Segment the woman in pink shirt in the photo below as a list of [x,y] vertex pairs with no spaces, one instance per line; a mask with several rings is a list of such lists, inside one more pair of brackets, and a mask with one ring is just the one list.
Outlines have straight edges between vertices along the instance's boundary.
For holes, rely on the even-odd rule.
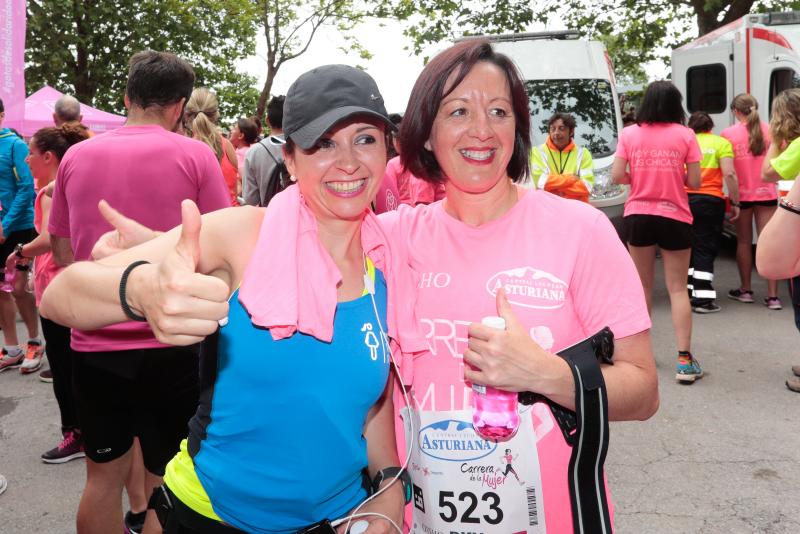
[[[67,124],[60,127],[49,127],[38,130],[30,140],[27,162],[35,179],[38,192],[34,205],[34,223],[39,235],[33,240],[20,246],[11,256],[19,263],[28,263],[34,258],[34,289],[37,308],[40,304],[43,292],[54,276],[62,270],[54,262],[51,251],[50,236],[47,230],[52,200],[45,193],[48,184],[55,180],[60,162],[69,147],[89,138],[86,129]],[[73,357],[70,345],[70,329],[41,316],[42,331],[46,342],[47,354],[53,377],[53,388],[60,411],[62,439],[57,446],[40,455],[45,463],[61,463],[84,456],[83,447],[72,390]],[[28,277],[18,276],[16,281],[17,291],[22,291]]]
[[637,114],[637,124],[627,127],[621,132],[612,170],[612,179],[617,183],[630,184],[630,193],[624,209],[624,229],[629,250],[642,282],[649,310],[651,306],[656,250],[657,245],[661,250],[678,350],[676,378],[679,382],[690,384],[704,375],[701,367],[690,351],[692,324],[691,308],[686,286],[692,243],[692,218],[685,186],[696,189],[701,185],[700,163],[702,156],[694,132],[685,126],[686,118],[680,93],[670,81],[656,81],[648,86]]
[[[729,291],[728,295],[731,299],[746,303],[754,303],[751,279],[753,264],[753,253],[752,249],[753,237],[752,229],[754,220],[759,234],[775,212],[777,205],[778,193],[776,184],[764,181],[761,172],[763,162],[770,145],[769,126],[759,118],[757,99],[748,94],[739,94],[732,100],[731,109],[738,123],[722,131],[721,135],[730,141],[734,149],[734,166],[739,181],[740,203],[740,217],[735,221],[737,237],[737,249],[736,256],[741,282],[740,287]],[[779,310],[783,307],[777,295],[777,280],[768,280],[768,294],[763,303],[770,309]]]
[[[414,208],[405,205],[379,217],[390,235],[394,253],[405,254],[418,283],[413,307],[429,347],[414,357],[413,376],[404,377],[413,397],[410,409],[401,410],[402,421],[415,421],[410,473],[416,489],[411,532],[573,532],[568,467],[572,450],[546,403],[522,407],[520,430],[505,443],[485,442],[472,427],[472,382],[514,392],[533,391],[573,411],[576,385],[567,362],[555,353],[590,336],[607,324],[617,337],[613,364],[599,367],[608,390],[608,413],[613,420],[648,419],[658,407],[658,387],[649,336],[650,321],[634,266],[606,216],[590,206],[517,186],[527,177],[530,146],[530,116],[525,85],[511,59],[495,52],[487,41],[470,40],[442,52],[427,65],[414,86],[400,132],[402,165],[412,174],[431,184],[443,184],[447,194],[443,200]],[[506,319],[506,331],[492,330],[478,323],[487,315],[500,315]],[[592,488],[597,502],[606,500],[602,477]],[[513,468],[516,478],[503,470],[507,464],[506,448],[514,451]]]

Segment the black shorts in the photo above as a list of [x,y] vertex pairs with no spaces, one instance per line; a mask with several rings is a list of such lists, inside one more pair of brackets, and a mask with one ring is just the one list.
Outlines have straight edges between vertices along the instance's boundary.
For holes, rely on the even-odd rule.
[[[75,351],[74,386],[76,405],[86,456],[98,464],[118,459],[130,449],[134,436],[139,436],[145,467],[150,473],[163,476],[166,464],[178,452],[180,442],[188,433],[187,423],[196,411],[198,398],[198,350],[196,346],[91,353]],[[117,360],[124,372],[117,372],[114,364]],[[138,365],[131,366],[131,360]]]
[[[28,229],[11,232],[0,246],[0,262],[4,262],[7,257],[13,252],[17,244],[25,244],[36,238],[39,235],[33,227]],[[4,265],[0,265],[0,278],[4,281]]]
[[745,200],[740,201],[740,209],[749,209],[755,206],[776,207],[778,203],[777,198],[772,200],[750,201],[743,201]]
[[692,225],[670,218],[653,215],[636,214],[624,217],[624,234],[627,243],[632,246],[641,247],[658,245],[662,250],[677,250],[690,249],[692,245]]

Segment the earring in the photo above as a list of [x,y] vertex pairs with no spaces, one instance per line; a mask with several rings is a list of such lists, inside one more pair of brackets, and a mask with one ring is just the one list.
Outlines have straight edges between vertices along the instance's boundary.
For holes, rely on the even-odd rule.
[[291,182],[296,182],[297,180],[298,179],[294,176],[292,174],[289,178]]

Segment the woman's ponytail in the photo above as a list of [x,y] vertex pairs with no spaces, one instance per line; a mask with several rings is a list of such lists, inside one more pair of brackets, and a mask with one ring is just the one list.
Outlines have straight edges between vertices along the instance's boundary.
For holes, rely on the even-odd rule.
[[761,126],[760,117],[758,111],[758,104],[755,98],[748,94],[743,93],[736,96],[732,101],[731,108],[745,116],[749,139],[749,150],[752,155],[759,156],[765,152],[766,148],[766,144]]

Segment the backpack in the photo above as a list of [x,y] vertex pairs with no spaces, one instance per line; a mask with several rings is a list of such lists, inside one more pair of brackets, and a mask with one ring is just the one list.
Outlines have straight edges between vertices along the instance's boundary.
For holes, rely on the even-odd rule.
[[273,197],[291,184],[290,178],[290,174],[285,164],[283,157],[276,158],[262,141],[258,142],[267,152],[271,159],[274,161],[275,165],[268,179],[263,203],[263,207],[267,206]]

